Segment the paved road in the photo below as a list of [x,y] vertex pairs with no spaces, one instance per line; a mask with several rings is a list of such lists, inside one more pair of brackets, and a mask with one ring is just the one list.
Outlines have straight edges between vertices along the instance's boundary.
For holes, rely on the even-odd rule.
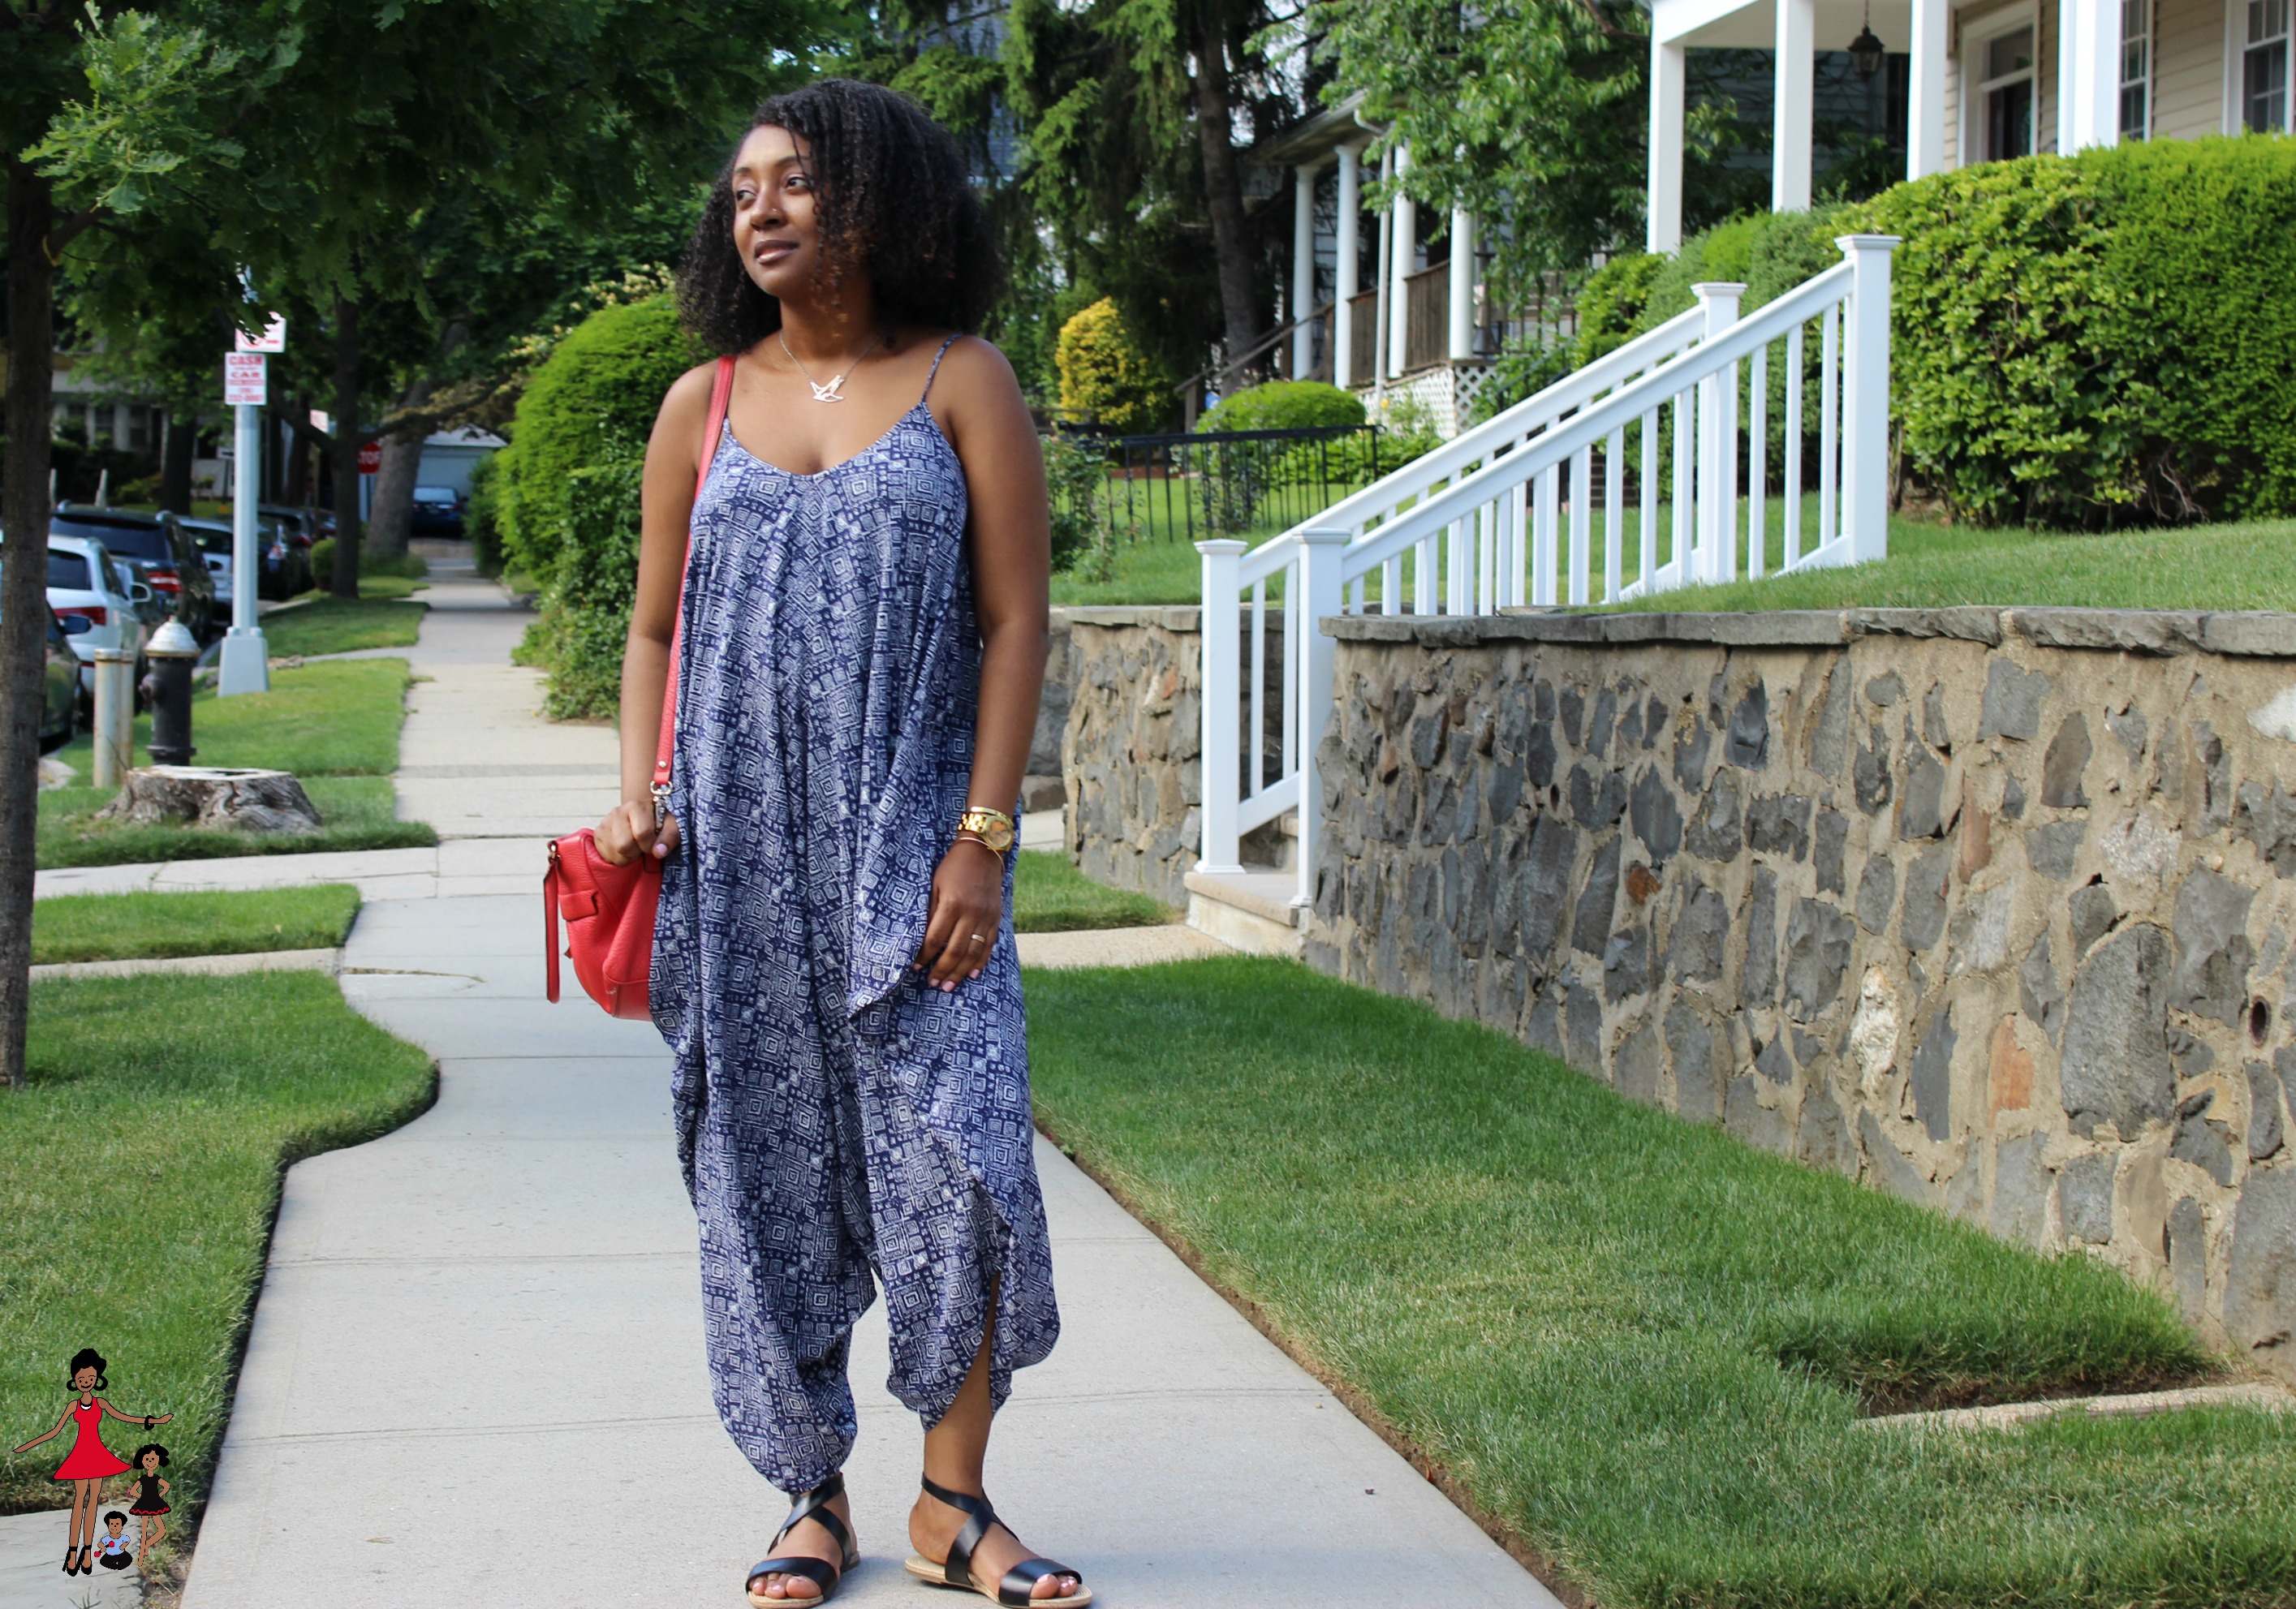
[[[485,801],[450,850],[496,856],[503,891],[452,891],[441,870],[420,899],[378,898],[365,907],[345,954],[344,991],[362,1010],[439,1059],[439,1104],[397,1134],[291,1168],[252,1336],[183,1609],[738,1605],[741,1581],[785,1507],[741,1458],[715,1420],[703,1367],[693,1219],[674,1167],[662,1047],[649,1025],[610,1021],[578,996],[554,1009],[541,1001],[531,840],[488,836],[585,820],[604,733],[549,726],[520,711],[498,658],[516,633],[496,608],[435,609],[416,657],[432,677],[409,724],[406,755],[485,754],[462,797]],[[1052,1360],[1021,1376],[991,1455],[991,1492],[1032,1541],[1084,1569],[1111,1606],[1283,1606],[1395,1601],[1465,1606],[1552,1605],[1553,1598],[1059,1154],[1039,1143],[1066,1332]],[[862,1437],[849,1470],[866,1559],[840,1603],[920,1603],[900,1564],[918,1456],[915,1422],[878,1388],[886,1337],[873,1312],[856,1340]],[[403,799],[430,800],[435,776],[403,780]],[[1374,1584],[1411,1581],[1406,1599]]]

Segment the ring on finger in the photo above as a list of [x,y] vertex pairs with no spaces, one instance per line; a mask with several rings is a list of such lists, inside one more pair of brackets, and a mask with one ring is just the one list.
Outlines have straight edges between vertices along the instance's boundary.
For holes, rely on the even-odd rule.
[[984,936],[977,932],[970,935],[970,941],[972,945],[980,945],[986,942]]

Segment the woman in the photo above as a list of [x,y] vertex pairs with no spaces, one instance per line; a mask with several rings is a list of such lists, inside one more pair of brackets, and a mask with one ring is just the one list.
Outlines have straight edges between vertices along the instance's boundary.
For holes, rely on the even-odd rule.
[[[644,464],[642,560],[622,682],[623,802],[596,835],[607,858],[660,857],[664,877],[650,1003],[672,1050],[681,1160],[699,1217],[709,1352],[720,1417],[753,1466],[796,1502],[747,1586],[751,1605],[821,1602],[857,1559],[840,1470],[856,1435],[847,1365],[850,1327],[884,1284],[892,1335],[891,1390],[924,1424],[923,1491],[911,1512],[912,1573],[1037,1609],[1089,1603],[1078,1573],[1024,1549],[981,1495],[986,1441],[1014,1369],[1046,1357],[1059,1330],[1032,1139],[1021,1005],[1009,919],[1011,821],[1036,716],[1047,642],[1048,509],[1035,429],[1008,364],[972,336],[1001,282],[985,220],[954,142],[906,101],[882,88],[834,80],[765,103],[705,208],[680,288],[688,324],[732,363],[729,412],[714,442],[706,429],[718,364],[690,372],[666,396]],[[660,827],[650,784],[673,640],[678,648],[674,764]]]
[[71,1396],[53,1428],[13,1449],[19,1455],[60,1434],[68,1420],[74,1425],[74,1442],[53,1478],[73,1484],[74,1496],[62,1570],[66,1573],[94,1573],[89,1551],[97,1540],[96,1515],[105,1479],[131,1470],[103,1444],[100,1427],[106,1416],[148,1429],[170,1421],[173,1415],[141,1416],[122,1412],[98,1393],[109,1389],[106,1360],[92,1348],[83,1348],[70,1359],[67,1376]]

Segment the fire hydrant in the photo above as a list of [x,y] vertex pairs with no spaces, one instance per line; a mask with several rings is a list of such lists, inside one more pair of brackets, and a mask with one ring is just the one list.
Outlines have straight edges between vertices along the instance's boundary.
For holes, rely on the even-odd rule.
[[145,649],[151,666],[152,724],[149,750],[154,764],[186,765],[196,752],[192,739],[193,675],[201,649],[193,634],[178,620],[170,619],[150,640]]

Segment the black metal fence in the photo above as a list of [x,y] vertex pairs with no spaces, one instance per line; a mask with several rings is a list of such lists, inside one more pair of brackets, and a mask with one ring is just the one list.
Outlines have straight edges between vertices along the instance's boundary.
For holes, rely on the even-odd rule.
[[1111,543],[1146,541],[1191,542],[1211,536],[1266,537],[1310,518],[1401,462],[1403,454],[1383,447],[1379,428],[1365,425],[1121,437],[1099,435],[1087,427],[1062,426],[1061,437],[1100,466],[1095,475],[1068,478],[1054,493],[1067,512],[1086,518]]

